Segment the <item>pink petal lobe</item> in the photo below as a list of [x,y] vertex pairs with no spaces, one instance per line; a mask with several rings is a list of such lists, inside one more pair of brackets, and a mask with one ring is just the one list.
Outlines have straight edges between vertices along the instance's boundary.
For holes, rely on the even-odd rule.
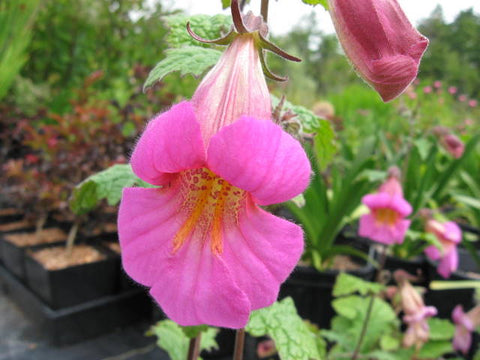
[[237,122],[221,129],[211,140],[208,150],[208,163],[211,170],[235,186],[251,193],[259,205],[266,205],[283,202],[301,193],[308,186],[311,170],[310,163],[299,142],[285,132],[281,128],[270,121],[256,119],[249,117],[241,117]]
[[178,209],[181,199],[177,190],[169,188],[163,189],[125,188],[119,210],[118,223],[119,239],[122,251],[122,263],[127,274],[136,281],[146,286],[152,286],[165,270],[166,264],[165,260],[169,258],[172,250],[172,239],[181,226],[182,223],[178,215]]
[[183,200],[180,182],[173,182],[172,186],[161,189],[125,188],[119,212],[119,238],[122,251],[122,261],[125,270],[130,277],[141,284],[152,287],[151,293],[168,317],[181,325],[194,325],[205,324],[224,327],[239,328],[246,326],[251,308],[250,301],[243,291],[237,286],[228,268],[220,257],[213,255],[209,244],[194,236],[189,237],[178,251],[174,251],[173,239],[189,215],[179,210]]
[[456,247],[453,247],[440,261],[439,266],[438,264],[437,270],[440,275],[445,278],[449,278],[452,272],[454,272],[458,267],[458,253]]
[[472,344],[472,333],[469,331],[464,327],[460,325],[455,326],[455,331],[452,345],[454,349],[461,352],[465,355],[468,353]]
[[238,228],[232,228],[225,231],[224,251],[221,256],[227,265],[237,285],[247,296],[251,302],[252,310],[261,308],[271,305],[277,298],[280,285],[289,275],[297,263],[303,251],[303,236],[302,229],[298,226],[281,218],[276,217],[250,203],[243,214],[239,215]]
[[166,261],[168,265],[152,288],[150,292],[168,317],[183,326],[190,326],[204,324],[215,326],[231,328],[243,328],[248,321],[251,305],[245,293],[236,285],[229,270],[222,259],[212,254],[209,246],[204,246],[201,242],[191,238],[188,243]]
[[156,185],[164,185],[172,180],[173,174],[186,169],[202,167],[205,163],[205,152],[199,124],[196,120],[192,105],[185,101],[174,106],[169,110],[159,115],[150,121],[135,148],[131,158],[132,167],[135,174],[148,183]]
[[440,258],[441,256],[441,252],[436,246],[432,245],[429,245],[424,251],[427,256],[428,257],[432,260],[436,260]]

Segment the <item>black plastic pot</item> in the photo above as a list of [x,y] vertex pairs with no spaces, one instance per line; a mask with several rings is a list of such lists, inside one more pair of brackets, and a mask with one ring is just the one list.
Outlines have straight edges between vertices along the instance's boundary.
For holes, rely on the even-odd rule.
[[[450,319],[454,307],[459,304],[463,306],[464,309],[471,309],[475,304],[475,290],[470,288],[466,289],[438,290],[430,290],[426,293],[425,298],[426,304],[434,306],[438,309],[438,317]],[[459,269],[451,275],[449,279],[445,279],[439,275],[436,269],[436,263],[429,261],[429,268],[428,268],[431,280],[445,280],[449,281],[462,280],[480,280],[480,277],[474,277],[469,274],[474,273],[478,273],[478,267],[468,251],[459,247]]]
[[13,211],[6,213],[4,212],[7,210],[11,210],[9,209],[3,209],[0,213],[0,224],[4,224],[12,222],[20,221],[24,216],[24,214],[20,212],[18,212],[13,209],[10,209]]
[[28,254],[25,258],[26,278],[28,286],[53,309],[59,309],[84,303],[102,297],[114,294],[116,289],[115,284],[115,280],[117,272],[117,265],[114,259],[106,254],[106,258],[100,261],[68,267],[68,268],[56,270],[47,270],[30,255],[32,254]]
[[150,300],[143,290],[135,289],[125,293],[99,298],[79,305],[57,310],[53,309],[46,304],[28,288],[0,265],[0,281],[4,286],[9,296],[16,304],[33,322],[52,344],[59,346],[66,345],[85,340],[103,334],[111,332],[117,329],[150,317],[151,305]]
[[[335,270],[326,270],[321,272],[312,267],[301,266],[297,266],[285,283],[281,286],[279,298],[282,299],[289,296],[293,298],[299,315],[322,328],[329,328],[331,320],[335,314],[331,304],[333,298],[332,293],[336,278],[341,271]],[[360,258],[350,257],[353,261],[360,265],[358,269],[346,272],[350,274],[369,281],[373,280],[375,275],[375,269],[373,265]],[[348,239],[347,243],[350,242],[354,246],[362,250],[371,257],[374,257],[374,251],[372,247],[368,248],[363,244],[352,239]],[[344,240],[341,244],[345,244]]]

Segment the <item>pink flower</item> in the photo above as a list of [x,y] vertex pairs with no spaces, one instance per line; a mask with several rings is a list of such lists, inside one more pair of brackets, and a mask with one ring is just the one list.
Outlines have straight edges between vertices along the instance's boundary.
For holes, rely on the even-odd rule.
[[464,144],[458,137],[451,133],[444,136],[440,139],[442,145],[448,153],[450,153],[453,157],[457,159],[461,157],[463,154],[465,148]]
[[463,94],[461,95],[459,95],[458,99],[460,102],[464,102],[467,101],[467,96]]
[[440,249],[433,245],[428,246],[425,250],[426,255],[433,260],[440,260],[437,270],[440,275],[445,278],[449,278],[452,272],[458,268],[458,258],[457,245],[462,241],[462,233],[456,222],[446,222],[442,223],[430,218],[426,223],[425,228],[426,231],[434,235],[441,245],[441,249]]
[[442,87],[442,82],[438,80],[436,81],[435,81],[433,85],[434,87],[434,88],[438,89]]
[[458,351],[461,351],[465,356],[470,349],[472,341],[472,333],[475,329],[480,323],[480,305],[475,307],[467,313],[464,313],[462,305],[457,305],[454,309],[452,313],[452,319],[456,326],[453,341],[453,348]]
[[386,244],[402,243],[411,221],[403,219],[412,212],[412,207],[403,197],[403,193],[401,185],[398,179],[399,175],[398,169],[392,168],[388,179],[379,189],[377,193],[365,195],[361,201],[370,209],[370,213],[362,216],[359,222],[359,235]]
[[236,37],[217,64],[204,78],[190,102],[182,102],[151,120],[133,152],[131,163],[134,171],[141,179],[160,188],[125,188],[120,206],[118,223],[123,265],[127,273],[136,281],[151,288],[150,293],[170,318],[182,326],[206,324],[237,329],[245,326],[251,311],[270,305],[276,300],[280,286],[295,266],[303,250],[303,234],[299,226],[270,214],[257,206],[283,202],[302,192],[308,184],[311,170],[309,162],[300,144],[271,121],[270,99],[252,34],[244,34]]
[[384,101],[389,101],[400,95],[411,82],[416,78],[421,58],[428,45],[428,40],[415,29],[408,20],[396,0],[329,0],[330,11],[339,39],[346,54],[361,77],[377,91]]
[[478,104],[477,100],[470,100],[468,103],[469,106],[473,108],[477,106]]
[[448,88],[448,92],[452,95],[456,94],[457,92],[457,88],[453,86],[451,86]]
[[432,93],[433,90],[431,86],[427,86],[423,88],[423,92],[426,94],[428,94]]
[[437,315],[437,308],[430,306],[425,306],[422,296],[418,293],[408,280],[411,276],[407,273],[403,271],[396,271],[394,275],[395,279],[399,285],[399,291],[401,304],[401,308],[404,313],[403,321],[407,324],[407,330],[404,335],[403,344],[406,347],[410,347],[414,345],[419,348],[429,340],[429,327],[427,321],[428,318]]

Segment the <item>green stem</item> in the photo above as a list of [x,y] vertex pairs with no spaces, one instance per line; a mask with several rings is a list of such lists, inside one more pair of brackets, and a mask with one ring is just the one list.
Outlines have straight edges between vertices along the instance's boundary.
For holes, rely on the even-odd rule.
[[244,347],[245,333],[245,329],[238,329],[236,333],[235,346],[234,351],[234,355],[233,360],[242,360],[243,358]]
[[366,316],[363,325],[361,333],[357,344],[353,354],[352,356],[352,360],[356,360],[358,359],[362,344],[366,334],[369,321],[372,311],[375,298],[375,294],[371,294],[369,303]]

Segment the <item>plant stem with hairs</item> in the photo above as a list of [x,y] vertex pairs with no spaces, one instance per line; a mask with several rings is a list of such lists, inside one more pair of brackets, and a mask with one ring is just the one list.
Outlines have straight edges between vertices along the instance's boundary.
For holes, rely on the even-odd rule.
[[190,341],[188,353],[187,358],[187,360],[197,360],[200,352],[201,334],[200,332],[196,337],[191,339]]

